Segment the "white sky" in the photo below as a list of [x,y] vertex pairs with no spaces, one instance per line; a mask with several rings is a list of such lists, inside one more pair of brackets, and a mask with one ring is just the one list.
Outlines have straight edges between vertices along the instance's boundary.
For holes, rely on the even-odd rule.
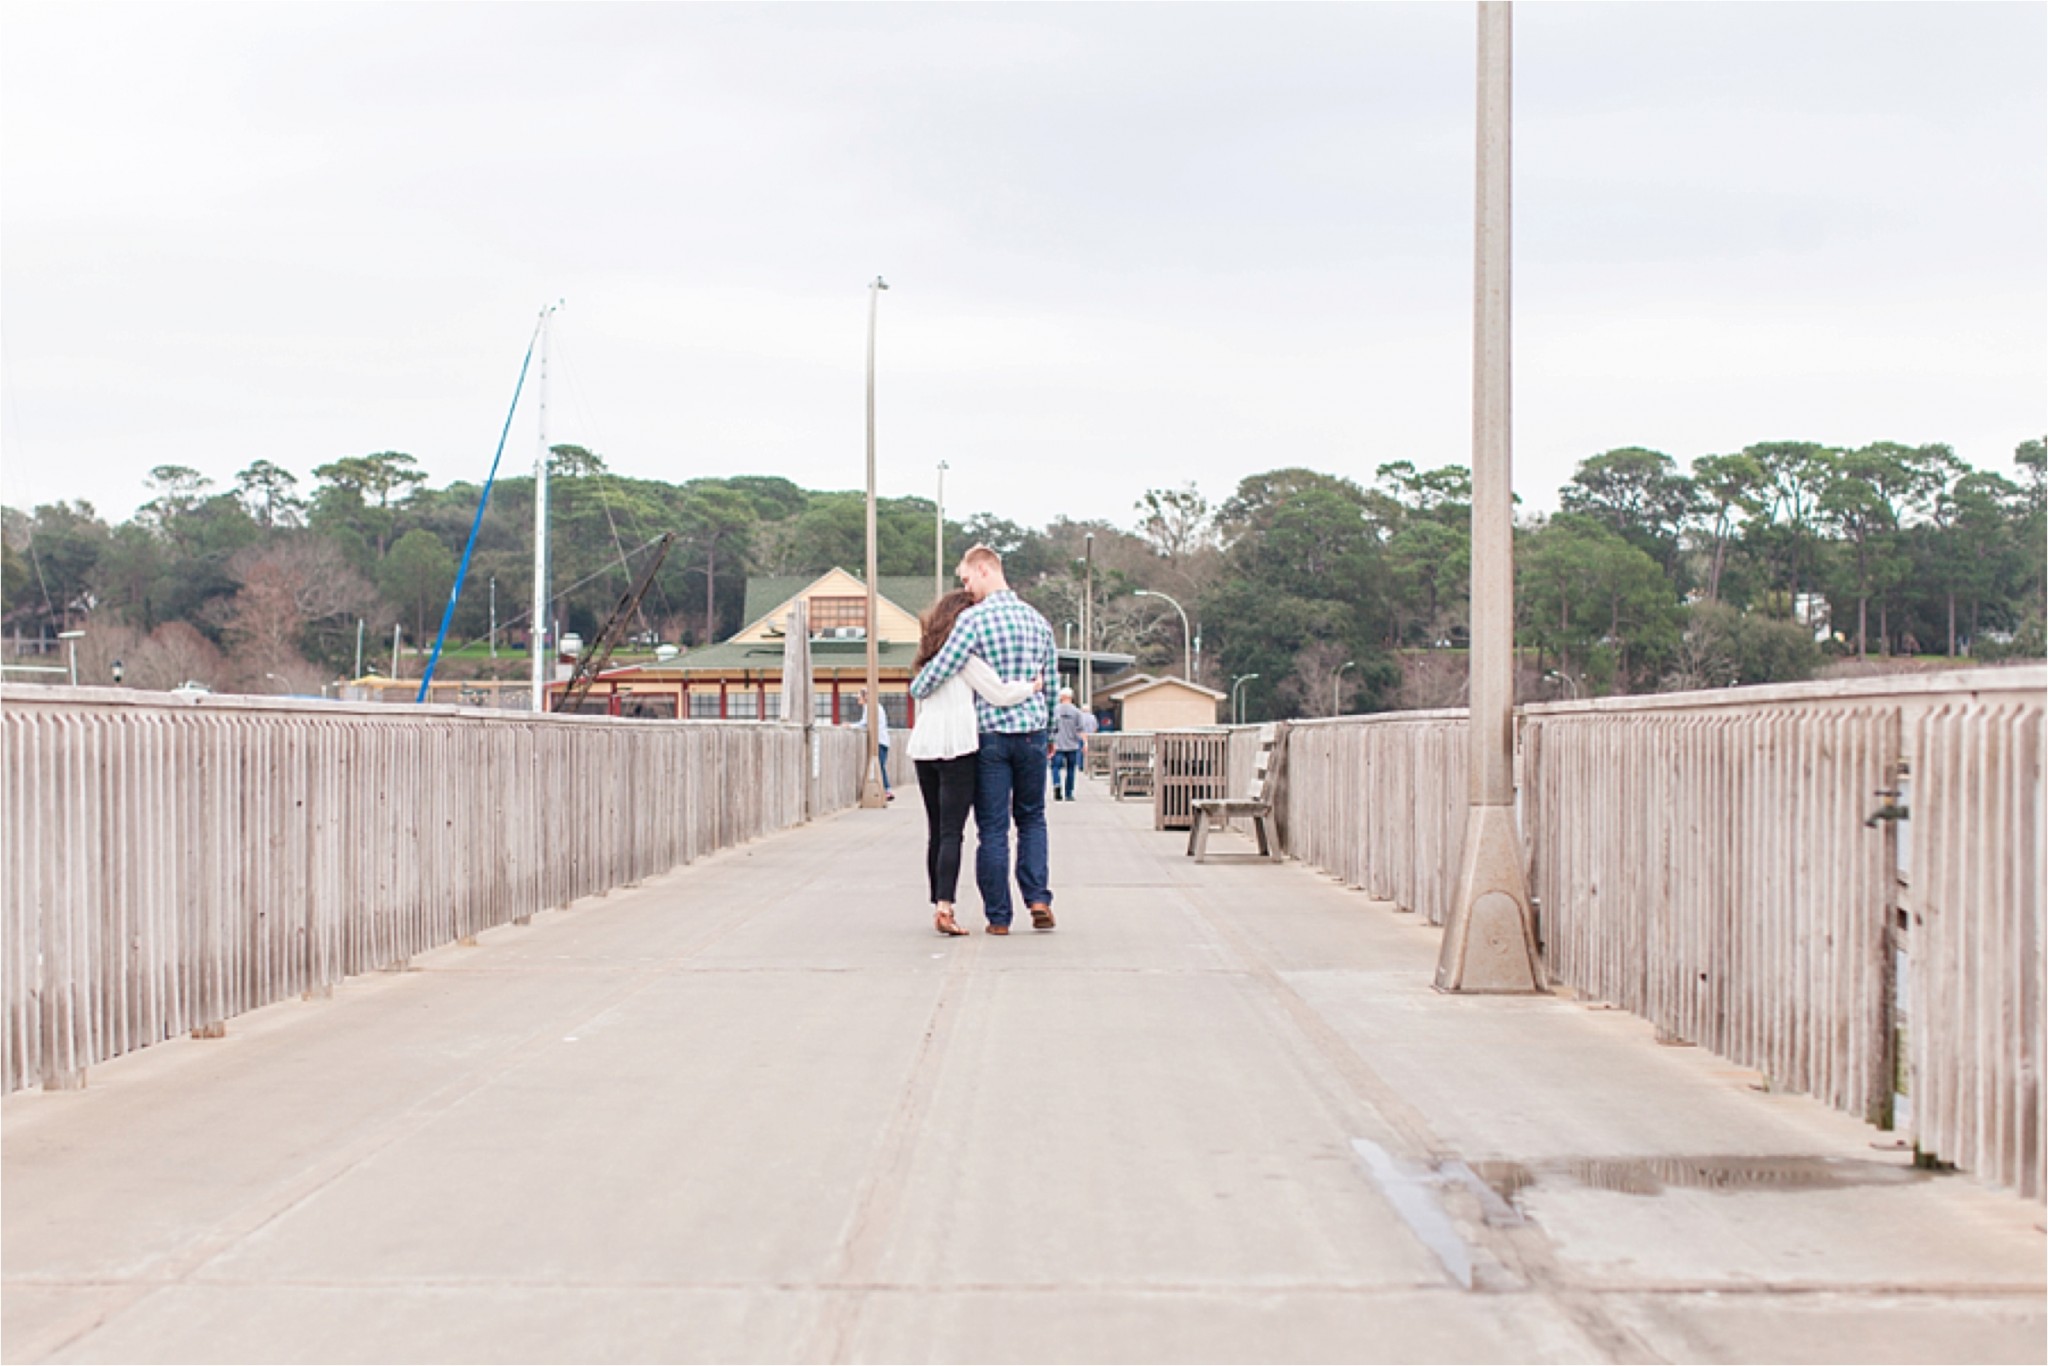
[[[548,435],[592,446],[633,476],[781,474],[811,488],[862,482],[867,281],[881,272],[880,449],[884,493],[927,493],[944,458],[949,513],[1130,520],[1144,488],[1192,479],[1218,500],[1246,473],[1295,464],[1369,480],[1381,462],[1468,463],[1474,12],[1470,4],[368,4],[6,3],[0,17],[0,498],[13,507],[82,496],[116,520],[132,513],[152,465],[188,463],[222,483],[258,457],[294,470],[374,449],[413,452],[437,483],[484,475],[538,308],[559,296]],[[2048,428],[2048,7],[2038,4],[1522,4],[1516,14],[1516,487],[1540,509],[1584,456],[1631,443],[1690,458],[1766,439],[1946,441],[1977,465],[2007,470],[2014,445]],[[505,470],[530,470],[536,439],[528,389]]]

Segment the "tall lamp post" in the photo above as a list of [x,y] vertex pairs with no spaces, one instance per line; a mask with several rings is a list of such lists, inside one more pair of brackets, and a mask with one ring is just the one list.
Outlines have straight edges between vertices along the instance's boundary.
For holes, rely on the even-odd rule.
[[85,631],[74,630],[59,632],[58,639],[67,642],[69,681],[71,686],[77,686],[77,670],[76,641],[85,637]]
[[1355,667],[1356,661],[1348,661],[1339,667],[1333,679],[1333,716],[1341,715],[1341,679],[1345,670]]
[[1231,709],[1233,724],[1241,723],[1241,710],[1239,696],[1239,691],[1242,685],[1261,676],[1256,672],[1236,676],[1233,680],[1231,692]]
[[1193,638],[1187,614],[1177,600],[1167,594],[1151,590],[1136,590],[1133,596],[1159,598],[1172,605],[1180,617],[1183,626],[1184,660],[1184,679],[1189,683],[1195,683],[1192,660]]
[[944,594],[944,475],[949,468],[948,462],[941,460],[937,465],[937,485],[935,529],[934,586],[934,602]]
[[885,807],[888,798],[880,770],[880,748],[883,717],[879,684],[878,648],[875,627],[878,612],[875,399],[876,324],[879,293],[889,287],[879,274],[870,284],[870,314],[868,340],[866,407],[867,431],[866,536],[866,659],[868,754],[860,804],[864,809]]
[[1446,919],[1434,984],[1441,991],[1459,993],[1533,993],[1545,990],[1514,807],[1513,740],[1513,622],[1511,412],[1511,4],[1504,0],[1483,0],[1478,6],[1474,373],[1468,741],[1468,810],[1458,888]]
[[1092,649],[1094,640],[1093,623],[1092,559],[1094,536],[1092,532],[1085,534],[1084,597],[1081,614],[1082,650],[1079,671],[1081,690],[1081,705],[1083,710],[1092,711]]

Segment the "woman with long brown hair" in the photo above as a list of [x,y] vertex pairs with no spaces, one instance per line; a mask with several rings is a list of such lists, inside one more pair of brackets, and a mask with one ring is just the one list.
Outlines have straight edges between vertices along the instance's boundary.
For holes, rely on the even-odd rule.
[[[925,807],[928,825],[927,868],[930,899],[934,907],[934,928],[945,936],[965,935],[953,918],[965,822],[975,803],[980,738],[974,703],[976,693],[995,706],[1014,706],[1045,686],[1042,677],[1007,684],[985,660],[971,656],[961,670],[939,686],[919,707],[909,745]],[[946,644],[961,613],[975,601],[964,589],[942,595],[922,616],[920,645],[913,669],[920,669]]]

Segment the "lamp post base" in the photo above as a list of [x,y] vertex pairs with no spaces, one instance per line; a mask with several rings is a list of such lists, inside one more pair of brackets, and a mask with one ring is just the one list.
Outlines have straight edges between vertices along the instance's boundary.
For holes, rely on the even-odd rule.
[[1472,994],[1544,994],[1547,988],[1522,866],[1522,852],[1511,806],[1474,805],[1469,810],[1458,892],[1446,922],[1434,985],[1441,992]]
[[881,780],[878,764],[871,762],[868,766],[861,793],[860,806],[865,809],[881,808],[887,806],[887,792]]

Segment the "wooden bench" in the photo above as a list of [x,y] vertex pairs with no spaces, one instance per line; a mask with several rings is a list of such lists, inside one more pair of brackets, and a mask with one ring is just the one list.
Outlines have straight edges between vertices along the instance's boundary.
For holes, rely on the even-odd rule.
[[[1280,861],[1278,843],[1272,832],[1273,804],[1271,797],[1279,731],[1274,725],[1261,726],[1253,780],[1246,798],[1201,799],[1194,802],[1194,815],[1187,851],[1197,862],[1255,862]],[[1251,820],[1258,851],[1256,855],[1208,855],[1206,845],[1211,828],[1241,818]]]

